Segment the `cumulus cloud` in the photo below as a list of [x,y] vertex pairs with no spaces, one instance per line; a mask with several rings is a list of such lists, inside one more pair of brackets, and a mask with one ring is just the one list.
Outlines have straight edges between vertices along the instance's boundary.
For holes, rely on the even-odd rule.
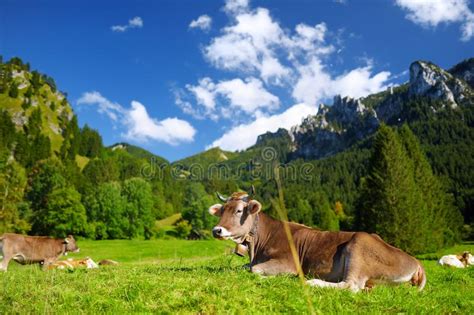
[[[253,77],[242,79],[238,78],[230,80],[225,80],[215,83],[208,76],[199,80],[198,85],[186,85],[186,89],[195,97],[197,103],[202,109],[193,111],[192,106],[189,102],[185,102],[182,98],[182,93],[176,93],[174,98],[177,98],[176,103],[182,107],[184,111],[198,118],[205,116],[212,118],[216,120],[218,115],[216,106],[217,102],[234,110],[234,118],[236,115],[236,111],[241,111],[252,116],[261,111],[272,111],[278,108],[280,104],[279,98],[266,90],[263,85],[262,81]],[[221,107],[219,113],[227,118],[231,112]]]
[[[375,72],[372,60],[365,60],[361,66],[335,72],[331,65],[331,60],[341,44],[338,32],[331,32],[323,21],[315,24],[299,23],[292,29],[286,28],[265,8],[251,8],[247,0],[227,0],[223,9],[228,15],[228,23],[220,29],[220,34],[210,39],[202,49],[204,59],[214,68],[233,77],[225,80],[219,80],[209,77],[201,78],[197,84],[190,84],[175,93],[176,104],[185,112],[201,119],[208,118],[215,120],[232,118],[232,125],[237,122],[237,126],[226,132],[223,137],[215,141],[212,145],[224,145],[230,139],[238,139],[238,134],[249,141],[239,141],[239,149],[252,145],[258,134],[281,127],[289,127],[300,122],[303,114],[316,114],[318,103],[332,99],[337,93],[344,96],[359,97],[385,89],[390,85],[391,75],[388,71]],[[280,99],[292,98],[295,103],[304,103],[285,108]],[[247,122],[250,116],[255,121],[238,125],[244,118]],[[295,114],[295,118],[289,118],[289,113]],[[247,134],[246,126],[252,131]]]
[[99,113],[106,114],[112,121],[117,121],[119,115],[123,114],[124,109],[118,104],[110,101],[104,97],[97,91],[93,91],[91,92],[86,92],[78,99],[77,104],[80,105],[97,105]]
[[253,113],[258,109],[266,108],[271,110],[277,108],[279,105],[279,98],[265,90],[261,81],[255,78],[248,78],[244,80],[238,79],[220,82],[216,87],[216,92],[222,95],[228,99],[231,107],[234,107],[242,110],[247,113]]
[[252,122],[232,127],[219,138],[210,144],[207,149],[214,147],[219,147],[225,150],[233,151],[245,149],[255,144],[258,136],[268,131],[274,132],[281,128],[289,129],[293,126],[299,124],[303,118],[316,112],[317,108],[306,104],[296,104],[279,114],[259,117]]
[[308,64],[297,67],[300,76],[293,88],[292,95],[296,100],[310,104],[316,104],[326,99],[338,94],[343,96],[360,97],[383,90],[387,89],[388,85],[387,82],[390,76],[390,72],[385,71],[372,75],[371,66],[369,63],[367,66],[354,69],[348,72],[333,78],[326,70],[324,66],[319,59],[313,58]]
[[131,101],[131,109],[128,110],[125,119],[125,123],[129,129],[124,136],[128,139],[140,142],[151,140],[168,143],[175,146],[181,142],[188,142],[193,141],[196,130],[186,121],[175,118],[169,118],[159,121],[149,116],[145,106],[137,101]]
[[119,104],[109,100],[96,91],[91,92],[86,92],[78,99],[77,104],[82,105],[98,106],[98,112],[105,114],[117,124],[118,124],[127,131],[121,135],[131,141],[141,142],[151,140],[168,143],[172,145],[176,145],[183,142],[189,142],[193,141],[196,130],[187,121],[176,118],[167,118],[161,121],[154,118],[149,115],[144,105],[137,101],[131,101],[131,108],[125,108]]
[[186,87],[191,93],[193,93],[198,103],[206,108],[210,112],[214,110],[216,105],[215,100],[215,85],[209,77],[206,77],[199,80],[199,84],[195,86],[187,84]]
[[143,26],[143,22],[142,18],[137,16],[133,18],[128,21],[128,24],[124,25],[117,25],[111,26],[111,30],[115,32],[124,32],[128,30],[128,29],[137,28],[142,28]]
[[249,0],[227,0],[223,9],[226,13],[233,15],[239,13],[244,12],[248,10],[249,2]]
[[235,22],[233,25],[223,28],[223,35],[214,38],[209,45],[204,48],[204,54],[207,60],[217,68],[227,70],[234,70],[251,72],[256,71],[260,73],[263,80],[267,82],[273,80],[278,83],[282,80],[284,76],[289,74],[289,69],[282,65],[275,55],[274,48],[283,44],[286,40],[283,31],[278,24],[272,19],[268,10],[264,8],[259,8],[253,11],[246,11],[235,16]]
[[435,27],[442,23],[461,23],[462,40],[466,41],[471,39],[474,33],[474,14],[469,7],[469,0],[396,0],[397,5],[408,12],[406,18],[424,27]]
[[191,21],[190,25],[189,23],[189,28],[198,28],[202,30],[207,31],[211,29],[212,22],[212,18],[210,16],[206,15],[201,15],[195,20]]

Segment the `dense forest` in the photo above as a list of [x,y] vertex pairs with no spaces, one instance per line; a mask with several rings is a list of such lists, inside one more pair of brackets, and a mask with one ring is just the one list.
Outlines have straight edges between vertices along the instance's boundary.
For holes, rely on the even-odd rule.
[[[241,152],[227,152],[215,148],[192,157],[173,163],[140,148],[124,143],[106,147],[97,131],[87,126],[80,127],[65,94],[59,91],[53,79],[30,69],[30,65],[17,58],[0,63],[0,233],[7,231],[37,235],[63,236],[69,233],[93,239],[155,238],[159,237],[208,238],[216,219],[206,213],[209,206],[217,202],[214,196],[216,191],[226,194],[255,185],[258,199],[264,204],[264,211],[276,216],[274,199],[283,196],[289,219],[314,227],[331,230],[364,230],[378,233],[391,243],[414,253],[431,251],[466,238],[473,238],[473,189],[474,168],[473,105],[454,108],[443,106],[440,102],[422,98],[406,99],[400,120],[380,125],[377,132],[335,155],[317,160],[306,160],[291,157],[288,140],[283,137],[271,139]],[[283,190],[278,192],[277,180],[281,182]]]

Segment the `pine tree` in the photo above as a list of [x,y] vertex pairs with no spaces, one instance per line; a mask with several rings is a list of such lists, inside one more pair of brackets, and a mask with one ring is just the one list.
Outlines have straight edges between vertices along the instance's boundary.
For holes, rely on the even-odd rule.
[[430,164],[421,149],[418,140],[409,127],[405,123],[400,130],[399,134],[409,158],[414,162],[414,177],[416,185],[420,189],[423,200],[426,205],[426,211],[423,216],[423,218],[419,223],[420,229],[424,232],[421,241],[424,241],[424,247],[426,251],[434,251],[446,245],[452,245],[452,243],[459,240],[463,221],[462,216],[458,209],[454,207],[452,196],[448,195],[438,179],[433,173]]
[[69,159],[70,160],[74,160],[79,151],[80,141],[80,130],[78,126],[77,117],[78,116],[74,115],[71,120],[67,123],[62,135],[64,139],[60,149],[60,154],[62,159],[65,160]]
[[10,86],[9,93],[9,97],[13,98],[17,98],[18,96],[18,87],[16,83],[12,82]]
[[424,218],[426,206],[424,202],[420,191],[416,186],[413,174],[414,167],[407,155],[395,132],[390,127],[382,125],[376,135],[373,142],[374,151],[370,163],[369,174],[365,180],[359,203],[358,216],[359,227],[369,232],[374,232],[378,234],[389,243],[412,253],[423,251],[423,242],[418,242],[423,232],[419,228],[419,224]]
[[79,154],[85,156],[93,158],[99,156],[101,152],[103,146],[101,137],[97,131],[92,129],[86,125],[81,129],[80,141]]

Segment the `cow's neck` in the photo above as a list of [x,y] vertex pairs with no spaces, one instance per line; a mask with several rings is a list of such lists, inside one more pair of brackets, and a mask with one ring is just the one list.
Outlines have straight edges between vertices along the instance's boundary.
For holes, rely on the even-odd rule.
[[280,233],[284,233],[282,226],[282,222],[278,220],[272,218],[264,213],[259,213],[256,218],[255,231],[252,236],[249,240],[249,245],[250,263],[254,262],[254,260],[258,260],[263,253],[264,249],[268,250],[272,245],[270,240]]

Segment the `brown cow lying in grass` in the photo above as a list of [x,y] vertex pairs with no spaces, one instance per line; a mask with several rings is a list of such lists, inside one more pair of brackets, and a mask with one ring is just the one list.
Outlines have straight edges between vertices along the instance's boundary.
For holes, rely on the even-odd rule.
[[79,249],[73,236],[71,235],[65,238],[59,239],[40,236],[28,236],[10,233],[5,233],[0,238],[0,253],[3,258],[2,262],[0,264],[0,271],[7,271],[8,265],[11,260],[13,260],[23,265],[28,264],[42,264],[44,268],[55,262],[61,255],[65,255],[69,252],[79,252]]
[[[315,278],[306,282],[311,286],[328,287],[343,289],[349,289],[355,292],[372,286],[379,283],[397,284],[407,282],[417,286],[421,291],[424,287],[426,282],[425,272],[419,261],[399,249],[384,242],[380,237],[362,232],[339,232],[319,231],[296,223],[287,223],[291,233],[302,270],[305,275]],[[250,272],[266,275],[274,275],[283,273],[297,274],[297,269],[284,228],[284,222],[274,219],[260,211],[262,207],[258,201],[253,199],[247,193],[237,192],[227,198],[217,195],[225,203],[211,206],[209,212],[213,215],[220,217],[218,225],[213,228],[213,236],[219,239],[229,239],[244,246],[237,251],[244,252],[245,246],[249,248],[250,256]]]

